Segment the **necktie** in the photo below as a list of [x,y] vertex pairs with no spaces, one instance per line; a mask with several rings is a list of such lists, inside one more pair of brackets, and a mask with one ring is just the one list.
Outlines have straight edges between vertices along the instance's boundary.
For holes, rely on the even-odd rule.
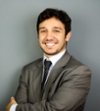
[[48,73],[50,67],[52,63],[50,62],[52,61],[47,61],[45,58],[44,65],[44,75],[42,83],[42,87],[41,85],[42,89],[42,93],[43,93],[45,85],[45,83]]

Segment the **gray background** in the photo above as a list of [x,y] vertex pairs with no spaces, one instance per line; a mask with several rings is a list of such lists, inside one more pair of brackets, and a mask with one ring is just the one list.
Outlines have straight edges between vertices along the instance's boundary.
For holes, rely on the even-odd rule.
[[85,108],[85,111],[100,111],[100,0],[48,0],[0,0],[0,111],[5,111],[5,106],[8,104],[10,97],[14,95],[18,85],[18,81],[21,70],[24,65],[42,56],[42,52],[39,47],[38,44],[36,30],[35,28],[37,16],[41,11],[48,7],[50,7],[62,9],[68,12],[68,13],[72,19],[72,31],[73,33],[71,39],[68,44],[68,51],[73,55],[79,60],[91,68],[92,72],[91,90],[88,96]]

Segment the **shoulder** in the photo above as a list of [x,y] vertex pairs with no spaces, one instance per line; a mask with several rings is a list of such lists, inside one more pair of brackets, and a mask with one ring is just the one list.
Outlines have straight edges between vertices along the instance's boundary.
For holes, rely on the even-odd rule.
[[22,69],[21,73],[21,77],[19,78],[24,79],[25,79],[26,82],[32,73],[33,75],[33,72],[37,70],[41,65],[42,67],[42,62],[43,58],[40,58],[30,63],[25,65]]
[[29,69],[34,68],[38,66],[40,63],[42,66],[42,62],[43,58],[40,58],[30,63],[26,64],[23,68],[24,69]]
[[68,66],[74,67],[78,67],[83,66],[89,68],[88,66],[82,63],[82,62],[78,60],[73,56],[72,55],[68,63]]
[[69,71],[72,72],[76,72],[80,74],[85,73],[87,73],[91,75],[91,71],[89,67],[81,62],[74,57],[72,55],[68,63],[66,68],[71,70]]
[[78,60],[74,57],[72,56],[70,56],[70,58],[68,62],[64,68],[64,70],[68,75],[68,72],[71,76],[71,74],[76,75],[77,74],[82,75],[84,72],[84,75],[88,73],[90,75],[91,75],[91,71],[89,67]]

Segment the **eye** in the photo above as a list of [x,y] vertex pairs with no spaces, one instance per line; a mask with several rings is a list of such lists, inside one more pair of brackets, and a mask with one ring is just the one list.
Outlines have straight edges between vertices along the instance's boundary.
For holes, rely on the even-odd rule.
[[46,30],[42,30],[39,32],[44,33],[46,32]]
[[54,30],[54,32],[59,33],[61,31],[59,30]]

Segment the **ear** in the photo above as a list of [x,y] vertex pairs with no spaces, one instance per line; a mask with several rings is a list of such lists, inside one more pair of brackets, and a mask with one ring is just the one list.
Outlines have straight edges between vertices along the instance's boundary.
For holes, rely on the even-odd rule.
[[66,42],[68,42],[70,40],[72,33],[71,31],[67,33],[69,34],[66,35]]

